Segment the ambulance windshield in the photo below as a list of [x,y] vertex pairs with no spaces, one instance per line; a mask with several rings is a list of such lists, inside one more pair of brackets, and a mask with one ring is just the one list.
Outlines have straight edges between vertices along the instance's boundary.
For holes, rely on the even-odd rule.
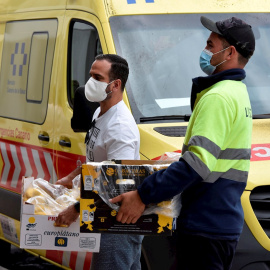
[[[199,57],[206,44],[210,32],[201,25],[200,20],[201,14],[166,14],[162,15],[143,15],[111,17],[110,23],[117,53],[127,59],[130,69],[130,73],[126,88],[132,111],[138,124],[141,118],[157,116],[182,115],[190,114],[190,97],[192,82],[192,78],[205,75],[201,70],[199,64]],[[269,55],[270,37],[270,16],[266,14],[207,14],[206,16],[215,21],[225,19],[234,16],[242,19],[252,25],[256,40],[256,51],[245,69],[247,77],[244,81],[247,86],[252,105],[253,114],[269,114],[270,92],[270,59]]]

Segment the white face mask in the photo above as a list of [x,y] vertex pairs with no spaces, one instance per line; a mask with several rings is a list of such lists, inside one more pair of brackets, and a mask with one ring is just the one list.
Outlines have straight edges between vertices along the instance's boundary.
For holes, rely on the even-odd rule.
[[106,99],[107,95],[111,93],[113,92],[111,91],[107,93],[106,94],[106,90],[109,84],[111,84],[113,81],[108,84],[108,83],[95,80],[92,76],[87,82],[85,85],[85,95],[88,100],[92,102],[100,102]]

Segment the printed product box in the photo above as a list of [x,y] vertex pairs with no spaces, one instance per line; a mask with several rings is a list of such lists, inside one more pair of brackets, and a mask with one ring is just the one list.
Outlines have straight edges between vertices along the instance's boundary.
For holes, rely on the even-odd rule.
[[82,165],[81,189],[80,210],[80,233],[102,233],[154,235],[171,235],[173,223],[172,205],[170,201],[163,202],[157,205],[148,206],[147,211],[151,214],[144,215],[134,224],[123,224],[116,221],[117,210],[119,209],[119,205],[110,203],[109,199],[128,191],[135,190],[148,175],[152,174],[155,170],[166,169],[169,165],[169,161],[151,161],[125,160],[120,161],[97,163],[93,162]]
[[68,227],[55,227],[54,224],[57,215],[39,215],[35,214],[35,205],[23,202],[24,193],[35,178],[30,177],[28,178],[23,178],[21,217],[20,240],[20,248],[35,249],[62,250],[69,251],[80,251],[99,252],[100,244],[100,234],[85,234],[80,233],[80,223],[79,219]]

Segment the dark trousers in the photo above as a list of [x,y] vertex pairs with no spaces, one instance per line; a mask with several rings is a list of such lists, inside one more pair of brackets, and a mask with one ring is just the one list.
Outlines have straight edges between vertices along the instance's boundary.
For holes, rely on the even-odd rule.
[[238,241],[236,240],[217,240],[195,235],[182,234],[178,234],[177,249],[177,256],[176,261],[174,265],[171,269],[178,270],[230,270],[235,251]]

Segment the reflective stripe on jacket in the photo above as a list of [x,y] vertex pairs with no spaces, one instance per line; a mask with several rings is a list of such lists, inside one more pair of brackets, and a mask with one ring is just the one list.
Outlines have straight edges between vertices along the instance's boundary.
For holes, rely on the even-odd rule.
[[208,182],[212,183],[221,177],[235,181],[246,182],[250,164],[252,120],[251,115],[251,107],[246,87],[242,82],[238,81],[225,80],[217,83],[203,91],[198,95],[193,113],[191,117],[182,149],[183,159],[202,177],[204,182]]

